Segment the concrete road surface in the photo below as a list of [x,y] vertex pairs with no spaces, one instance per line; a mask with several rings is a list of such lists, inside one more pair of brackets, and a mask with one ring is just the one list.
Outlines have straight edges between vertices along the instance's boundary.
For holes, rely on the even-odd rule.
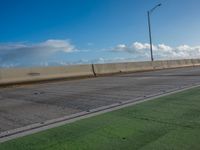
[[200,67],[193,68],[187,68],[164,70],[141,73],[137,73],[118,75],[86,79],[69,81],[62,81],[40,84],[28,85],[6,88],[0,88],[0,133],[6,131],[36,123],[40,123],[49,120],[96,108],[121,102],[137,99],[137,98],[158,93],[165,91],[177,90],[180,86],[189,86],[193,84],[200,84]]

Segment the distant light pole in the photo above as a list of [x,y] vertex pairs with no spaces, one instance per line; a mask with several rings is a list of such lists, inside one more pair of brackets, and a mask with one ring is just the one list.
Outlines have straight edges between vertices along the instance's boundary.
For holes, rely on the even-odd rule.
[[151,21],[150,16],[156,8],[160,7],[162,4],[161,3],[157,5],[147,12],[148,16],[148,21],[149,33],[150,47],[151,57],[151,61],[154,61],[153,52],[152,40],[151,29]]

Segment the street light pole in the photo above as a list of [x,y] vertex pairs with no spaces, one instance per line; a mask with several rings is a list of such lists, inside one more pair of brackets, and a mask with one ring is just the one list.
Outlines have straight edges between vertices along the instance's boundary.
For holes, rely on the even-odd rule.
[[157,5],[147,12],[148,17],[148,21],[149,33],[150,47],[151,59],[151,61],[154,61],[153,52],[152,38],[151,29],[151,20],[150,16],[156,8],[161,6],[162,4],[161,3]]
[[149,10],[147,13],[148,13],[148,19],[149,33],[150,46],[151,60],[152,61],[154,61],[153,54],[152,41],[151,28],[150,14]]

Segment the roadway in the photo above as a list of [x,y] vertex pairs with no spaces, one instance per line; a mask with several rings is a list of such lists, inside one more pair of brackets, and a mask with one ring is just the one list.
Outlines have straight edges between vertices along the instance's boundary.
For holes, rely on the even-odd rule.
[[149,95],[155,95],[161,92],[175,91],[177,89],[200,84],[200,67],[191,68],[172,69],[138,73],[122,74],[101,77],[67,81],[58,81],[46,83],[41,83],[29,85],[9,87],[7,88],[0,88],[0,133],[33,124],[38,123],[42,123],[46,121],[86,111],[104,106],[111,105],[117,103],[122,103],[131,100],[137,100],[138,98],[145,97]]

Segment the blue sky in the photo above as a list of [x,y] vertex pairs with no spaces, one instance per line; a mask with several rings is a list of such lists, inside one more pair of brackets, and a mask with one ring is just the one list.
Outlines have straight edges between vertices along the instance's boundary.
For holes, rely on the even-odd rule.
[[200,22],[199,16],[200,12],[199,8],[200,4],[200,0],[27,0],[1,0],[0,9],[0,61],[1,67],[56,65],[83,63],[100,63],[124,61],[140,61],[149,59],[149,54],[147,16],[147,11],[157,4],[162,2],[162,6],[155,11],[151,16],[152,24],[153,39],[156,59],[168,59],[179,58],[200,57],[200,43],[199,38],[200,32],[199,28]]

